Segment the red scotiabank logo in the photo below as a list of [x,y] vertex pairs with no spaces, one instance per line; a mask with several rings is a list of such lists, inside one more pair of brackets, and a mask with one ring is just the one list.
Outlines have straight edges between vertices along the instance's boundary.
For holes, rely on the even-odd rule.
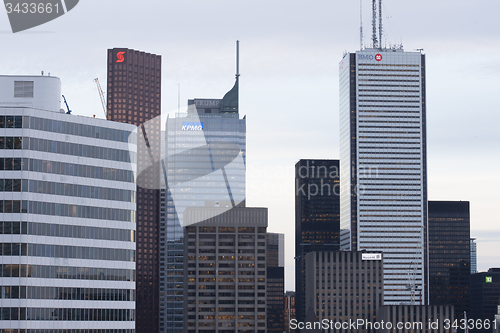
[[381,61],[382,59],[382,55],[380,54],[376,54],[375,57],[376,62],[377,61]]
[[118,60],[115,62],[119,63],[124,62],[124,58],[123,54],[125,54],[125,52],[118,52],[117,55],[116,54]]

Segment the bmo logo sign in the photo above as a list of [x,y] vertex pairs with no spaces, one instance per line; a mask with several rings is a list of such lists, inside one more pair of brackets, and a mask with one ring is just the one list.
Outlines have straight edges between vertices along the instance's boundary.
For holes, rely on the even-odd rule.
[[358,54],[358,60],[371,60],[381,61],[383,58],[381,54],[372,55],[368,55]]

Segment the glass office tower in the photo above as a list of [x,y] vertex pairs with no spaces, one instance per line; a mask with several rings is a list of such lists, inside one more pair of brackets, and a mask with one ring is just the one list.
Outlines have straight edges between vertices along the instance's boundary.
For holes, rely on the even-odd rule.
[[384,252],[384,304],[426,303],[424,263],[425,258],[424,245],[426,237],[427,213],[426,126],[425,56],[419,52],[406,52],[402,49],[376,49],[369,48],[353,53],[346,53],[339,65],[340,78],[339,93],[340,126],[341,186],[340,213],[341,249],[357,251],[365,250]]
[[184,229],[184,210],[188,207],[204,207],[208,205],[228,210],[235,206],[244,205],[245,197],[246,149],[246,118],[239,119],[238,106],[238,79],[233,88],[221,99],[193,99],[188,101],[188,109],[186,113],[179,113],[166,121],[166,152],[162,171],[166,177],[165,194],[162,198],[166,217],[160,226],[160,318],[160,332],[174,333],[183,332],[183,291]]
[[470,241],[470,205],[468,201],[428,201],[429,214],[428,229],[429,240],[428,244],[429,260],[429,294],[430,304],[435,305],[449,304],[454,306],[455,312],[455,318],[462,318],[465,310],[469,314],[470,304],[470,294],[469,290],[471,270]]
[[295,215],[295,276],[296,294],[295,298],[296,316],[299,321],[304,321],[307,311],[305,301],[305,271],[306,265],[305,258],[307,253],[314,251],[334,251],[339,249],[340,245],[339,233],[340,207],[339,160],[299,160],[295,166]]
[[0,323],[0,332],[31,333],[47,332],[98,333],[135,333],[135,276],[136,188],[134,177],[136,152],[129,153],[136,145],[131,132],[135,129],[133,125],[68,114],[60,110],[61,86],[58,77],[36,76],[0,76]]

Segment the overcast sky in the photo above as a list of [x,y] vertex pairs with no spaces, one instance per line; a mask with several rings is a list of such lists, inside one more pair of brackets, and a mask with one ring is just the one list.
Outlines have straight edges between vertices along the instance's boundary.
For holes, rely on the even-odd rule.
[[[176,1],[82,0],[73,10],[56,20],[24,32],[12,34],[6,12],[0,9],[0,74],[38,75],[42,70],[61,79],[63,92],[74,114],[105,118],[93,79],[98,77],[105,89],[107,48],[126,47],[162,55],[162,114],[177,109],[179,83],[182,106],[186,105],[189,98],[220,98],[233,86],[235,69],[235,41],[240,39],[240,113],[247,116],[247,206],[269,207],[269,231],[286,233],[286,290],[294,290],[294,163],[303,158],[339,158],[338,101],[338,65],[345,51],[353,52],[359,49],[359,1],[239,0],[182,0]],[[500,0],[384,0],[383,12],[385,45],[402,43],[407,52],[423,47],[427,62],[428,180],[430,200],[462,200],[471,202],[471,237],[478,237],[478,270],[500,267],[500,194],[500,132],[496,126],[500,121],[500,30],[498,23]],[[363,0],[365,43],[369,43],[370,1]]]

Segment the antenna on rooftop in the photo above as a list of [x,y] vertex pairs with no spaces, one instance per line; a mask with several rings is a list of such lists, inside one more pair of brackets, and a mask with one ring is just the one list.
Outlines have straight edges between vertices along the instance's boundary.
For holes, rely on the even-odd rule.
[[382,14],[382,0],[379,0],[379,47],[382,48]]
[[237,80],[240,75],[239,72],[239,42],[237,39],[236,44],[236,78]]
[[377,17],[376,4],[376,0],[372,0],[372,45],[373,48],[378,48],[377,33],[376,19]]
[[362,12],[362,1],[364,0],[360,0],[360,50],[364,49],[363,48],[363,29]]

